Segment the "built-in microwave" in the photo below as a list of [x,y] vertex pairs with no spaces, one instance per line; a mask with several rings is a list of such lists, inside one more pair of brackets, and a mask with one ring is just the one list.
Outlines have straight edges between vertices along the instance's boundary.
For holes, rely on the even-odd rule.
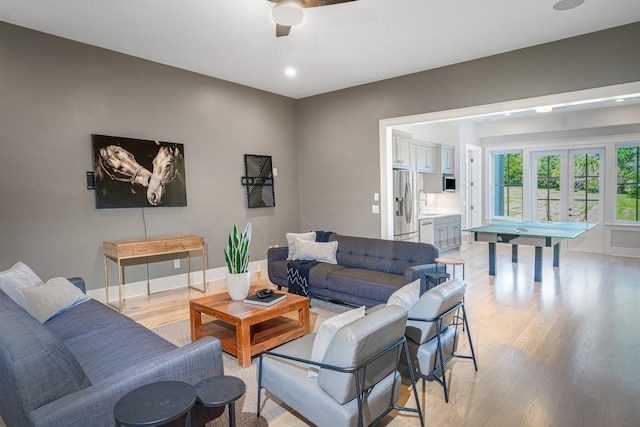
[[455,176],[452,174],[443,174],[443,192],[455,192],[456,188]]

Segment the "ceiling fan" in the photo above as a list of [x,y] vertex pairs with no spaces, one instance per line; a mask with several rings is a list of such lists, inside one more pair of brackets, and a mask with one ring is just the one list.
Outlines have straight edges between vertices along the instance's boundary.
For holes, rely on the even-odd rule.
[[307,8],[332,5],[349,2],[358,0],[267,0],[275,3],[272,10],[272,17],[276,25],[276,37],[288,36],[292,26],[300,24],[303,18],[303,9]]

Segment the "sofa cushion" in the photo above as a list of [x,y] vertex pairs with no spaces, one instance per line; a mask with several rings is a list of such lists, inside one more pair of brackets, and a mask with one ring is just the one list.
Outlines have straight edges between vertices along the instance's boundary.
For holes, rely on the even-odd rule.
[[176,349],[177,347],[126,316],[118,314],[114,310],[95,300],[89,300],[49,320],[45,325],[60,338],[75,356],[92,383],[96,383],[122,371],[123,367],[129,367]]
[[389,273],[397,275],[404,275],[407,267],[433,263],[436,256],[437,247],[422,243],[347,236],[334,234],[329,237],[329,241],[338,241],[337,260],[338,264],[348,267],[358,268]]
[[[435,366],[440,364],[438,352],[437,339],[432,339],[422,344],[418,344],[411,340],[407,340],[412,366],[416,374],[424,376],[433,371]],[[447,360],[457,349],[459,339],[457,339],[459,333],[455,327],[448,326],[441,332],[441,341],[443,356],[443,360]],[[433,378],[426,377],[431,381]]]
[[405,285],[404,276],[371,270],[352,268],[342,268],[327,275],[326,279],[327,289],[377,301],[387,301],[392,294],[401,287]]
[[393,293],[389,298],[386,305],[398,305],[405,308],[409,310],[416,304],[419,298],[420,294],[420,284],[421,280],[418,279],[402,287]]
[[320,325],[313,344],[311,356],[311,360],[318,362],[322,362],[327,349],[331,341],[338,330],[344,326],[364,316],[365,314],[365,307],[363,306],[356,309],[350,310],[332,317],[323,321]]
[[316,237],[316,232],[308,232],[306,233],[286,233],[286,237],[288,245],[288,253],[287,260],[292,260],[296,259],[297,249],[297,239],[299,239],[311,241],[315,241]]
[[49,280],[44,286],[29,287],[21,289],[25,302],[24,308],[34,317],[38,320],[43,323],[58,314],[73,307],[74,306],[87,300],[88,298],[82,291],[68,280],[62,277],[58,277]]
[[[345,368],[358,366],[398,340],[403,336],[407,318],[407,310],[397,306],[390,306],[367,315],[350,323],[338,330],[331,342],[323,360],[327,364]],[[321,368],[318,377],[318,385],[338,403],[342,405],[356,397],[356,390],[354,376],[350,373],[343,373]],[[383,356],[370,365],[366,372],[363,389],[366,390],[383,378],[395,372],[397,354],[392,351]]]
[[89,379],[72,353],[65,344],[42,324],[7,296],[4,292],[0,292],[0,388],[18,392],[14,406],[22,405],[19,411],[27,413],[47,403],[91,385]]
[[308,241],[300,239],[297,239],[297,248],[295,257],[292,259],[299,260],[315,260],[320,262],[324,262],[332,264],[336,264],[336,253],[338,242],[322,242]]
[[[418,301],[409,311],[409,317],[414,318],[427,319],[434,318],[452,308],[464,298],[464,294],[466,290],[466,282],[461,279],[457,278],[448,281],[432,288],[427,291],[420,297]],[[433,338],[436,334],[436,326],[435,322],[425,322],[409,320],[407,323],[406,336],[415,342],[421,344]],[[441,331],[447,327],[447,322],[443,321]]]
[[344,269],[345,267],[338,264],[320,263],[310,269],[309,274],[309,282],[311,287],[315,288],[326,289],[328,284],[326,282],[327,276],[336,271]]
[[24,307],[24,298],[20,290],[21,288],[41,286],[44,285],[43,281],[26,265],[21,262],[16,262],[10,269],[0,272],[0,290],[4,291],[8,296],[21,306]]

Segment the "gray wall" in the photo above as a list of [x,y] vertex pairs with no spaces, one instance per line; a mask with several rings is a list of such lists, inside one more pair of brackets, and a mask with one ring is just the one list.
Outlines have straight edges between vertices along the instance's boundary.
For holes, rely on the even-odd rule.
[[[185,143],[188,207],[145,209],[148,236],[191,233],[204,235],[209,244],[210,268],[223,266],[222,249],[233,221],[243,225],[250,219],[254,225],[253,260],[265,259],[268,245],[285,243],[286,231],[322,229],[363,236],[380,236],[380,216],[370,212],[374,192],[380,192],[378,120],[616,84],[640,80],[640,23],[540,46],[313,97],[297,101],[123,55],[0,23],[0,228],[0,270],[22,259],[44,278],[77,274],[87,278],[90,288],[99,288],[103,282],[101,241],[141,236],[144,232],[141,210],[95,210],[92,192],[85,189],[84,172],[91,169],[90,134],[96,133]],[[241,185],[244,153],[272,155],[279,173],[276,179],[276,208],[248,210]],[[176,273],[167,262],[151,263],[151,277]],[[141,280],[147,275],[144,265],[129,268],[127,281]]]
[[301,192],[301,229],[329,229],[347,234],[380,237],[380,215],[372,214],[373,192],[380,192],[379,151],[379,120],[384,119],[454,109],[625,83],[640,81],[640,22],[630,25],[503,54],[299,100],[300,119],[298,125]]
[[[13,26],[0,22],[0,201],[0,271],[22,259],[44,279],[56,276],[80,275],[86,279],[90,288],[103,287],[102,241],[145,236],[141,209],[95,210],[94,192],[86,190],[85,171],[92,170],[91,133],[184,143],[188,206],[183,208],[145,208],[147,236],[178,234],[202,234],[209,245],[209,268],[224,266],[223,249],[229,231],[235,220],[242,227],[250,220],[253,225],[252,260],[265,259],[268,245],[285,243],[284,233],[299,228],[299,197],[294,100]],[[244,172],[244,154],[271,155],[278,170],[275,208],[247,209],[245,191],[240,182]],[[150,263],[150,278],[186,272],[185,267],[174,271],[172,261]],[[126,269],[127,282],[145,280],[147,272],[140,259],[140,264]],[[194,259],[194,268],[199,268],[199,259]]]

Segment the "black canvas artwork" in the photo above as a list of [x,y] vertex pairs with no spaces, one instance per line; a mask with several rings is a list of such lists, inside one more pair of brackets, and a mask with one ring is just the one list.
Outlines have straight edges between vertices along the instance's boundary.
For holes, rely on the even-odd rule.
[[95,192],[97,209],[151,207],[187,206],[184,157],[184,144],[99,135],[93,134],[92,139],[94,169],[96,181]]

